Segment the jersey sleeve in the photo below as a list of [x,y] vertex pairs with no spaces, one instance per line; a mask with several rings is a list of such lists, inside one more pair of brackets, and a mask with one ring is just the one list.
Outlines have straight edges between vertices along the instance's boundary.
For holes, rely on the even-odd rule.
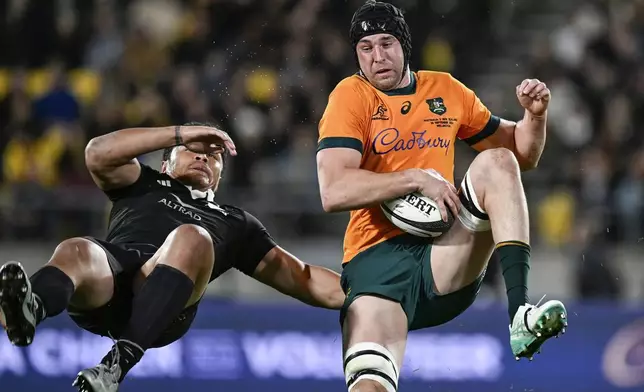
[[319,124],[318,152],[324,149],[341,147],[354,149],[363,154],[367,140],[369,115],[365,103],[356,87],[343,80],[332,92],[329,97],[328,103]]
[[235,268],[247,275],[252,276],[259,263],[266,255],[270,251],[277,245],[274,240],[260,221],[251,214],[244,212],[246,222],[245,233],[239,245],[240,249],[236,263]]
[[456,79],[452,78],[454,85],[462,92],[462,100],[464,107],[464,113],[460,128],[456,136],[471,146],[476,144],[495,133],[500,123],[500,118],[491,114],[487,107],[481,101],[472,90]]
[[159,172],[144,164],[140,164],[141,170],[139,177],[134,183],[125,187],[104,191],[108,198],[113,202],[130,197],[142,195],[150,191],[152,187],[156,182]]

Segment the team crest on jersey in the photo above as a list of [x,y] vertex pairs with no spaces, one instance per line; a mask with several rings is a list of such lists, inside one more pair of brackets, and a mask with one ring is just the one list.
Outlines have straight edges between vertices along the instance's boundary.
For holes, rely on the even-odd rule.
[[375,114],[374,112],[371,119],[374,120],[389,120],[389,118],[387,114],[386,115],[387,109],[383,104],[380,104],[377,109]]
[[431,112],[438,115],[443,115],[447,110],[442,97],[438,97],[436,98],[431,98],[426,100],[427,103]]

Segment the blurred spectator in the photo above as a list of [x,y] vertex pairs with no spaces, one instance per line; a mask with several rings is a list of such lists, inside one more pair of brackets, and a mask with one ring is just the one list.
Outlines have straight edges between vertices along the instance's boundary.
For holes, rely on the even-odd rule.
[[574,232],[573,224],[575,217],[575,205],[574,198],[569,190],[562,186],[558,186],[555,190],[551,192],[539,203],[537,211],[538,217],[537,222],[538,234],[543,244],[553,247],[562,247],[570,243]]
[[619,281],[619,276],[616,271],[616,267],[605,243],[606,234],[602,229],[602,224],[598,222],[596,216],[591,213],[578,220],[577,225],[575,243],[577,250],[576,258],[577,266],[576,284],[580,299],[608,299],[617,300],[622,294],[621,290],[623,286]]
[[[541,177],[553,180],[563,180],[566,186],[573,190],[574,210],[580,212],[592,210],[608,232],[607,241],[632,241],[640,238],[642,231],[642,217],[641,189],[642,185],[640,147],[644,139],[639,131],[644,121],[640,110],[644,101],[644,84],[640,75],[644,38],[641,21],[644,14],[644,3],[638,2],[600,0],[596,1],[576,1],[570,4],[568,22],[551,32],[549,41],[540,40],[532,52],[534,74],[548,83],[553,94],[549,120],[550,137],[546,153],[559,159],[544,159],[540,165]],[[558,199],[558,190],[554,189],[543,199],[546,204],[558,200],[561,209],[562,199]],[[568,223],[561,222],[558,227],[572,227],[573,215],[567,214]],[[547,212],[560,219],[563,212]],[[558,245],[566,245],[566,241],[556,237]],[[547,180],[542,186],[549,186]]]
[[45,94],[41,97],[36,99],[32,115],[32,119],[42,124],[47,125],[57,121],[69,123],[73,123],[80,119],[80,109],[76,98],[70,90],[68,82],[68,77],[60,64],[54,64],[48,71],[47,78],[50,79],[50,84]]
[[[26,90],[26,85],[25,74],[20,71],[16,71],[11,79],[9,89],[6,95],[0,101],[0,153],[3,153],[3,157],[9,142],[18,129],[24,129],[29,122],[31,111],[31,100]],[[0,161],[0,181],[4,180],[4,159]]]
[[124,45],[122,33],[119,29],[116,15],[112,7],[108,6],[109,2],[101,2],[97,6],[92,19],[94,25],[95,33],[89,41],[84,61],[86,67],[101,73],[105,73],[113,70],[117,66],[124,51]]
[[632,158],[630,163],[627,167],[625,175],[619,180],[615,193],[615,201],[614,208],[617,220],[620,223],[621,235],[624,241],[634,244],[640,242],[644,236],[644,150],[640,149]]

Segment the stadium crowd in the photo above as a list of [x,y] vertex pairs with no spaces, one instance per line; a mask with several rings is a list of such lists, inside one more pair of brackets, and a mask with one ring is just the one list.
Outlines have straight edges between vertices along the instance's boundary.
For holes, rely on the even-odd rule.
[[[347,27],[354,9],[362,1],[342,2],[320,1],[181,1],[159,0],[108,1],[47,1],[0,1],[1,67],[0,76],[0,140],[4,212],[20,210],[19,216],[5,217],[0,234],[18,239],[69,234],[84,230],[94,198],[92,184],[83,165],[83,146],[92,137],[125,127],[177,124],[189,121],[212,121],[230,132],[238,144],[240,158],[231,161],[224,177],[229,189],[242,189],[245,196],[262,187],[262,193],[293,193],[304,188],[308,207],[320,211],[316,187],[314,161],[317,132],[316,123],[323,112],[329,92],[338,80],[356,71],[347,40]],[[457,64],[469,64],[477,53],[453,50],[451,46],[466,45],[466,36],[448,42],[448,32],[429,31],[414,11],[408,18],[416,34],[415,56],[422,59],[423,51],[434,51],[447,60],[445,68],[458,69]],[[473,7],[462,7],[466,12],[453,12],[453,21],[472,24],[469,34],[480,30],[483,37],[487,23]],[[408,2],[409,6],[439,25],[441,17],[430,9],[430,5]],[[451,59],[452,53],[463,53],[463,60]]]
[[[95,190],[83,164],[83,148],[90,138],[124,127],[167,125],[193,121],[211,121],[229,131],[237,143],[240,155],[226,167],[224,199],[234,196],[237,202],[251,204],[258,213],[277,208],[274,200],[281,200],[286,214],[322,216],[314,173],[317,124],[334,84],[357,69],[347,41],[347,26],[354,8],[363,1],[297,0],[61,0],[42,2],[34,0],[0,0],[0,239],[58,239],[103,229],[106,199]],[[604,259],[605,243],[638,242],[644,237],[644,152],[640,128],[644,122],[644,9],[642,1],[570,0],[576,4],[564,25],[544,33],[524,63],[531,64],[531,75],[548,82],[555,99],[550,111],[551,133],[536,186],[527,186],[535,224],[535,242],[555,247],[575,244],[582,252],[595,254],[599,264]],[[486,54],[505,47],[494,37],[496,1],[432,1],[404,0],[393,2],[405,8],[414,39],[413,67],[451,72],[468,85],[474,70],[486,66]],[[147,161],[154,166],[160,157],[152,155]]]

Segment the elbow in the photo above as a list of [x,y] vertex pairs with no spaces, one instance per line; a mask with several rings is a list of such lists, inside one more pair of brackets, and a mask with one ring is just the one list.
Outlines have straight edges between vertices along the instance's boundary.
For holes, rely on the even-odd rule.
[[331,213],[336,212],[338,211],[338,207],[330,195],[322,193],[321,197],[322,205],[323,210],[327,213]]
[[521,172],[527,172],[536,169],[540,160],[536,159],[534,160],[526,160],[519,163],[519,165]]
[[527,172],[536,169],[541,158],[541,154],[533,154],[532,156],[528,154],[520,154],[515,149],[514,154],[515,158],[521,172]]
[[321,191],[321,198],[322,206],[323,210],[327,213],[332,213],[341,211],[341,209],[336,197],[335,196],[334,192],[329,190],[325,189]]
[[102,151],[103,149],[100,137],[98,137],[90,140],[85,149],[85,158],[86,166],[91,170],[100,167],[103,160],[104,154]]

